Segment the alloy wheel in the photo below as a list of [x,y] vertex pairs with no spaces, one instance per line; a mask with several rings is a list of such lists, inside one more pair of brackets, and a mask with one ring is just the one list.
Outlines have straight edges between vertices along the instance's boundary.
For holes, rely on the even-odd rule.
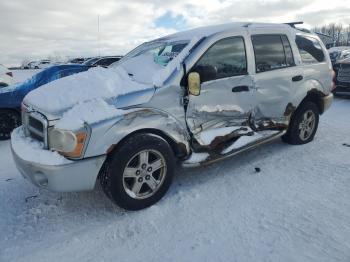
[[134,155],[131,159],[127,164],[124,170],[123,175],[123,185],[124,189],[129,196],[135,199],[143,199],[148,198],[155,194],[162,184],[164,180],[167,170],[166,162],[163,156],[159,151],[153,150],[143,150]]
[[311,110],[307,110],[302,116],[301,123],[300,121],[299,128],[299,137],[302,141],[306,141],[307,140],[311,137],[313,133],[315,128],[315,124],[316,118],[314,112]]

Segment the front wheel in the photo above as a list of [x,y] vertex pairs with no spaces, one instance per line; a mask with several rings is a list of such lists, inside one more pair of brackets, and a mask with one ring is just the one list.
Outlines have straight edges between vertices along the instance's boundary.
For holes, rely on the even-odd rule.
[[169,144],[161,137],[151,134],[136,134],[125,141],[110,157],[106,165],[105,169],[100,178],[100,182],[104,192],[111,199],[119,206],[127,210],[139,210],[150,206],[157,202],[164,196],[171,184],[174,171],[175,161],[173,152]]
[[18,112],[11,110],[0,110],[0,140],[6,140],[10,138],[11,134],[12,131],[16,128],[21,125],[21,120],[20,115]]
[[312,102],[306,102],[301,104],[299,108],[296,110],[291,119],[287,133],[282,137],[283,141],[293,145],[304,144],[308,143],[313,140],[317,130],[319,121],[319,112],[318,108],[316,104]]

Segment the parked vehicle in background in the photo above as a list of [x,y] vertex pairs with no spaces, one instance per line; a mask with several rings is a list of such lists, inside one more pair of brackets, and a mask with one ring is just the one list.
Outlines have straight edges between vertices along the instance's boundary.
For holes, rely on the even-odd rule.
[[107,67],[114,63],[118,61],[123,57],[121,56],[106,56],[104,57],[100,57],[92,58],[88,60],[83,63],[85,65],[94,66],[98,66]]
[[350,46],[342,46],[340,47],[333,47],[328,50],[331,60],[333,66],[337,61],[337,60],[341,60],[350,57]]
[[28,63],[28,66],[24,69],[34,69],[34,64],[38,63],[36,61],[32,61]]
[[21,119],[20,110],[23,99],[29,92],[41,86],[58,79],[87,70],[92,67],[81,65],[58,65],[45,69],[38,73],[33,76],[33,77],[22,83],[17,84],[4,88],[0,88],[0,140],[4,140],[9,139],[12,131],[21,124]]
[[81,58],[76,58],[72,59],[67,62],[69,64],[81,64],[87,60],[87,58],[79,57]]
[[332,91],[336,94],[350,94],[350,57],[347,58],[339,60],[335,63],[333,67],[336,74],[336,82],[335,80],[336,87],[334,91]]
[[0,89],[8,86],[12,84],[13,80],[13,75],[11,71],[1,64],[0,65]]
[[31,62],[25,62],[21,65],[21,69],[30,69],[31,68],[31,64],[36,62],[32,61],[29,61]]
[[49,67],[53,65],[50,60],[41,60],[37,62],[36,62],[32,64],[31,63],[31,68],[34,69],[44,69]]
[[[284,24],[233,23],[196,29],[171,35],[142,44],[108,69],[98,67],[77,75],[50,83],[28,94],[23,101],[23,126],[12,133],[11,145],[15,162],[22,175],[39,187],[57,191],[76,191],[93,189],[97,179],[108,197],[123,208],[133,210],[145,208],[157,202],[167,192],[172,180],[176,160],[186,167],[208,164],[238,154],[279,137],[288,143],[296,145],[310,143],[316,134],[320,115],[332,104],[332,66],[324,45],[316,35],[304,32]],[[42,156],[39,161],[28,153],[32,151]]]

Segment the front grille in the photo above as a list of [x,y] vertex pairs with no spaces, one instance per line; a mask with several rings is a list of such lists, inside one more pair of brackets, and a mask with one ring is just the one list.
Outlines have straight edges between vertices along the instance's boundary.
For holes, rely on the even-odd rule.
[[350,83],[350,65],[345,64],[341,64],[340,68],[339,68],[337,77],[337,81],[342,82],[346,82]]
[[35,130],[40,130],[38,131],[43,132],[43,123],[36,119],[32,117],[29,117],[29,121],[28,122],[29,126],[35,128]]
[[32,137],[32,138],[44,143],[45,147],[47,146],[47,121],[44,116],[39,113],[35,112],[29,112],[25,111],[23,114],[23,122],[26,133],[26,135]]
[[28,117],[28,127],[27,125],[29,136],[42,142],[44,142],[44,131],[43,124],[37,119],[30,115]]

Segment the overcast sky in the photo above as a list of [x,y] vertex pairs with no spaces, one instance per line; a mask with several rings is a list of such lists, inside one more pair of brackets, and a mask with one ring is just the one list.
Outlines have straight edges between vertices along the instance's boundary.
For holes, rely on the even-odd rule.
[[[116,55],[123,54],[142,42],[177,31],[210,24],[216,24],[237,21],[279,22],[303,21],[310,27],[332,22],[350,25],[350,0],[239,0],[202,0],[198,1],[188,0],[105,0],[101,1],[95,0],[1,0],[0,5],[0,63],[11,65],[19,64],[24,59],[40,59],[51,55],[58,56],[96,56],[100,47],[101,55]],[[97,25],[98,15],[100,15],[100,45],[98,43]]]

